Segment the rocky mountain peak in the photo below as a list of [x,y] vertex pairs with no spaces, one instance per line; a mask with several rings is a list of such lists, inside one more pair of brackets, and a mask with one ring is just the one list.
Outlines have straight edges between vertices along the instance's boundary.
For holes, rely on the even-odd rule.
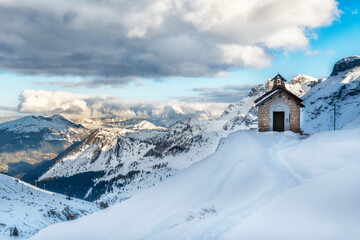
[[296,84],[302,84],[310,82],[315,82],[324,80],[321,78],[317,78],[313,77],[303,74],[297,74],[294,78],[289,81],[289,84],[295,85]]
[[252,87],[248,95],[248,97],[257,96],[257,95],[265,93],[268,88],[268,82],[264,83],[266,84],[255,85],[257,86]]
[[166,129],[167,128],[157,126],[145,120],[139,123],[132,126],[132,129],[137,130],[156,130],[165,131]]
[[360,56],[350,56],[340,60],[335,64],[332,72],[330,76],[335,76],[340,72],[347,71],[345,70],[351,69],[355,67],[360,67]]

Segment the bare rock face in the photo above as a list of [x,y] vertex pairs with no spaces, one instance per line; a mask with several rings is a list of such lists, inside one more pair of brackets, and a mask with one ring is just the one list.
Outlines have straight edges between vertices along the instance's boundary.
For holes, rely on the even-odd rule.
[[342,59],[335,64],[332,72],[330,76],[334,76],[338,75],[339,72],[342,72],[356,67],[360,67],[360,56],[351,56]]

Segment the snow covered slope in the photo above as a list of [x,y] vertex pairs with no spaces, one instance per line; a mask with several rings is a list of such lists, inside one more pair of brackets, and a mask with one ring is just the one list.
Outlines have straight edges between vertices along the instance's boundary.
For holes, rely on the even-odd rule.
[[336,113],[335,122],[336,129],[343,129],[360,127],[360,56],[353,56],[351,57],[345,58],[337,62],[330,77],[326,80],[312,88],[303,98],[305,107],[303,114],[304,121],[302,125],[302,130],[309,133],[334,129],[334,105],[336,105]]
[[33,237],[32,240],[98,239],[260,239],[359,239],[360,209],[359,205],[360,193],[360,129],[319,133],[305,139],[293,133],[259,133],[255,131],[240,131],[230,134],[220,145],[214,154],[152,188],[145,190],[129,199],[101,212],[96,213],[70,223],[55,224],[43,230]]
[[360,164],[355,164],[337,170],[306,183],[294,189],[289,190],[242,222],[238,224],[221,237],[224,239],[236,239],[240,236],[244,239],[291,239],[295,240],[312,239],[340,239],[355,240],[360,238],[360,231],[359,227],[360,221],[359,193],[360,181]]
[[9,237],[11,229],[15,227],[18,229],[20,237],[15,239],[26,239],[33,235],[41,229],[51,224],[75,219],[98,210],[95,204],[74,198],[70,200],[66,199],[66,196],[54,193],[40,189],[4,174],[0,174],[0,239],[13,239]]
[[38,163],[45,160],[49,160],[55,157],[73,143],[82,139],[91,132],[82,126],[71,122],[59,115],[55,115],[51,117],[42,117],[28,116],[13,121],[1,123],[0,126],[0,170],[7,171],[7,163],[11,162],[15,163],[20,161],[32,164]]

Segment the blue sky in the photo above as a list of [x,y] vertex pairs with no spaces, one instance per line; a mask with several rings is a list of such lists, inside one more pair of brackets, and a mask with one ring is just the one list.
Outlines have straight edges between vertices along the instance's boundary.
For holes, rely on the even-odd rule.
[[[307,34],[308,44],[293,48],[281,47],[277,48],[265,47],[267,56],[271,58],[269,67],[266,63],[258,69],[254,63],[244,67],[244,63],[234,64],[223,68],[224,63],[215,63],[216,67],[226,74],[219,77],[208,76],[209,69],[194,76],[182,72],[178,73],[176,69],[163,75],[146,73],[138,76],[133,75],[137,79],[116,85],[112,84],[90,85],[71,87],[71,83],[90,78],[82,73],[78,74],[73,71],[56,73],[37,69],[33,72],[29,69],[19,71],[17,66],[12,63],[11,67],[0,64],[0,87],[1,91],[0,98],[0,115],[6,116],[19,114],[17,108],[21,92],[26,89],[50,91],[61,91],[90,95],[96,95],[103,94],[117,97],[121,100],[160,101],[166,101],[183,100],[187,97],[193,97],[201,102],[201,98],[204,94],[203,89],[218,91],[229,85],[256,84],[262,83],[279,72],[286,78],[290,79],[300,72],[305,74],[317,77],[327,77],[331,72],[333,64],[340,59],[347,56],[360,54],[360,4],[357,0],[338,1],[339,16],[329,24],[325,23],[318,27],[313,27]],[[62,85],[58,82],[69,82],[68,86]],[[6,111],[7,108],[13,108],[13,111]],[[37,61],[36,55],[32,61]],[[32,111],[26,111],[27,115]],[[122,80],[124,76],[120,76]]]

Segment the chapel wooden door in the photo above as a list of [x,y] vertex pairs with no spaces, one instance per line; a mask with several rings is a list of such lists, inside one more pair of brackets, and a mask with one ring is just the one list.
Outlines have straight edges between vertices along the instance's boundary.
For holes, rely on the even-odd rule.
[[277,131],[281,132],[284,131],[284,112],[273,112],[273,131]]

